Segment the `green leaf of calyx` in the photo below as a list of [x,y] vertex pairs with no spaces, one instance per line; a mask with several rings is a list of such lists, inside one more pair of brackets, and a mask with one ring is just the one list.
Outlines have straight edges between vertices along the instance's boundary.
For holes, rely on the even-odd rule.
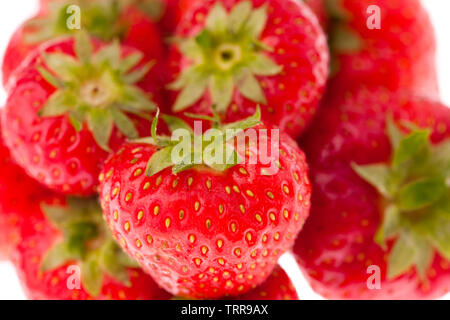
[[262,53],[258,53],[260,54],[256,54],[250,63],[249,67],[254,74],[260,76],[273,76],[278,74],[283,70],[282,66],[278,65],[271,59],[264,54]]
[[430,177],[432,178],[427,178],[417,181],[411,183],[402,188],[399,192],[396,198],[396,202],[400,210],[408,211],[419,210],[431,205],[436,202],[444,195],[447,190],[447,187],[444,179],[439,177]]
[[162,118],[169,128],[170,132],[174,133],[173,132],[178,129],[183,129],[188,131],[192,134],[193,134],[193,130],[191,126],[180,118],[168,115],[161,115]]
[[111,111],[112,116],[114,120],[114,122],[117,127],[127,138],[131,139],[135,139],[139,137],[139,134],[132,120],[122,112],[116,109],[117,108],[112,108]]
[[266,99],[263,91],[260,84],[253,74],[247,68],[246,70],[242,70],[240,74],[236,78],[236,85],[240,93],[245,97],[249,99],[258,103],[267,104],[267,100]]
[[211,80],[210,89],[212,101],[215,106],[218,113],[225,113],[230,103],[231,103],[234,91],[234,85],[232,77],[228,75],[224,76],[213,76]]
[[[113,240],[109,240],[111,241],[106,241],[100,251],[99,258],[99,262],[101,269],[105,271],[109,275],[124,285],[129,287],[131,285],[130,276],[129,278],[127,267],[131,266],[131,260]],[[136,266],[136,261],[133,265]]]
[[206,28],[210,33],[219,35],[224,34],[227,30],[227,13],[225,9],[221,3],[217,1],[211,10],[206,20],[205,26]]
[[253,7],[251,2],[249,1],[243,1],[239,3],[234,7],[233,7],[228,17],[228,30],[229,30],[233,33],[238,33],[245,24],[251,13]]
[[193,70],[188,72],[190,73],[187,77],[189,80],[186,85],[178,96],[176,101],[173,107],[173,111],[176,112],[182,111],[184,110],[199,100],[206,90],[208,85],[209,77],[204,75],[199,71]]
[[103,281],[103,273],[99,264],[99,254],[94,252],[86,260],[81,263],[81,279],[84,289],[93,297],[98,297],[101,292]]
[[48,117],[53,117],[62,116],[68,113],[78,104],[77,97],[72,94],[69,90],[59,90],[55,91],[45,103],[43,107],[38,112],[39,116]]
[[82,257],[74,254],[68,250],[64,243],[61,243],[56,245],[47,252],[43,258],[42,263],[41,261],[40,271],[43,272],[54,270],[65,265],[66,263],[78,260]]
[[268,18],[267,9],[267,5],[265,4],[258,8],[253,10],[245,25],[246,32],[247,32],[255,39],[259,39],[266,26]]
[[406,136],[399,128],[396,124],[395,122],[392,114],[389,114],[387,120],[387,133],[391,143],[392,149],[394,150],[398,149],[399,146],[401,142],[405,137]]
[[417,252],[415,244],[413,239],[407,234],[403,233],[396,242],[390,254],[388,262],[388,278],[393,279],[403,274],[409,270],[413,267],[416,257]]
[[109,142],[113,129],[114,125],[114,121],[110,111],[106,110],[96,109],[92,109],[88,114],[87,122],[90,131],[91,131],[96,142],[104,151],[110,152]]
[[394,205],[390,205],[385,209],[382,222],[380,227],[377,232],[375,236],[375,240],[383,249],[387,249],[386,241],[396,236],[400,231],[401,226],[400,221],[400,212],[398,208]]
[[381,164],[360,166],[354,163],[352,165],[353,170],[362,178],[369,183],[374,187],[385,197],[390,198],[392,195],[389,189],[388,184],[389,179],[391,174],[390,169],[387,165]]
[[173,148],[171,147],[167,147],[165,148],[164,148],[152,155],[147,165],[146,172],[146,176],[150,177],[162,171],[167,168],[171,167],[175,164],[172,161],[172,152]]
[[90,37],[88,33],[83,31],[81,31],[76,33],[75,40],[75,49],[76,55],[83,65],[84,64],[90,64],[92,55],[93,55],[93,46]]
[[395,151],[393,161],[393,167],[398,168],[407,162],[411,160],[421,152],[423,152],[429,144],[430,131],[426,130],[418,131],[412,133],[400,141],[398,147]]

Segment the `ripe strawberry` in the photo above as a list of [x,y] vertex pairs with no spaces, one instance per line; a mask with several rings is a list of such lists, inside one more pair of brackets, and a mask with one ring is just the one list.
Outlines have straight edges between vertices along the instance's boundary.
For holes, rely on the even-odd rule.
[[135,138],[147,127],[147,121],[142,121],[154,107],[145,90],[152,85],[153,79],[145,75],[151,64],[142,59],[142,54],[126,47],[122,47],[116,42],[109,45],[95,44],[95,49],[85,33],[77,35],[76,42],[69,38],[58,41],[50,45],[30,61],[29,65],[17,74],[17,84],[10,90],[3,121],[3,130],[6,143],[12,152],[13,156],[29,175],[54,190],[68,194],[86,196],[96,193],[100,169],[110,150],[121,144],[126,137]]
[[287,274],[285,272],[279,265],[274,270],[271,275],[263,284],[247,293],[240,296],[235,299],[237,300],[299,300],[296,290]]
[[37,208],[42,204],[42,209],[31,213],[21,230],[22,240],[15,252],[13,259],[28,299],[39,300],[144,300],[167,299],[171,297],[156,285],[152,279],[135,266],[135,262],[131,261],[111,237],[104,222],[99,204],[97,199],[69,199],[65,200],[59,197],[58,201],[43,203],[38,202]]
[[[192,165],[192,157],[185,156],[181,162],[172,160],[172,150],[178,150],[165,139],[157,137],[146,142],[127,144],[107,161],[100,177],[101,184],[100,189],[105,216],[115,236],[127,252],[138,260],[142,267],[164,288],[176,296],[196,298],[217,298],[242,294],[265,281],[275,266],[280,256],[289,249],[307,217],[309,208],[310,189],[304,155],[287,135],[283,134],[279,137],[280,159],[276,157],[275,151],[264,161],[250,161],[250,157],[261,156],[260,150],[266,146],[276,146],[278,130],[269,132],[265,138],[263,125],[254,126],[260,122],[257,114],[243,122],[232,124],[225,127],[245,130],[246,134],[256,133],[259,137],[245,147],[234,149],[242,160],[222,165],[210,158],[204,136],[203,152],[195,151],[194,156],[204,155],[199,165]],[[167,146],[163,149],[148,143],[158,141]],[[222,141],[224,136],[218,136],[215,141]]]
[[[449,174],[450,110],[438,103],[420,98],[397,95],[383,89],[372,89],[344,93],[340,92],[329,97],[315,125],[303,142],[311,168],[313,194],[311,215],[296,243],[295,250],[299,262],[314,289],[325,297],[335,299],[429,299],[439,297],[447,293],[450,286],[449,215]],[[373,289],[379,283],[380,289]]]
[[[15,81],[13,75],[20,66],[28,64],[27,57],[30,53],[48,40],[54,40],[62,36],[73,35],[76,30],[70,30],[67,26],[77,21],[73,18],[76,11],[67,11],[75,5],[80,8],[81,16],[81,28],[86,31],[104,41],[110,41],[116,38],[120,38],[122,44],[135,47],[143,53],[148,60],[155,60],[155,65],[150,72],[155,79],[159,78],[162,71],[161,64],[164,54],[164,49],[161,36],[154,22],[135,6],[124,1],[108,0],[47,0],[41,2],[41,8],[37,16],[25,22],[23,26],[18,29],[12,37],[5,53],[3,64],[3,85],[8,88],[13,85]],[[160,83],[154,90],[161,90]]]
[[36,203],[37,199],[44,198],[51,193],[40,185],[34,180],[27,176],[21,167],[14,163],[11,156],[8,148],[4,144],[0,136],[0,231],[0,260],[8,259],[13,248],[20,240],[20,228],[24,217],[24,213],[33,212],[38,205]]
[[315,113],[328,75],[328,52],[325,35],[307,6],[297,1],[259,0],[246,1],[228,0],[205,0],[201,4],[190,8],[178,26],[168,63],[172,105],[172,111],[177,114],[186,111],[198,114],[212,114],[211,106],[215,105],[224,122],[233,122],[253,114],[257,105],[262,105],[262,117],[264,121],[278,126],[294,137],[299,137]]
[[[331,16],[333,20],[330,37],[335,76],[332,85],[346,88],[355,84],[376,85],[382,85],[395,91],[399,89],[406,90],[432,97],[438,96],[438,86],[435,62],[436,44],[434,32],[429,16],[421,4],[420,0],[342,0],[338,1],[328,0]],[[377,8],[379,8],[380,20],[380,29],[374,28],[376,20]]]

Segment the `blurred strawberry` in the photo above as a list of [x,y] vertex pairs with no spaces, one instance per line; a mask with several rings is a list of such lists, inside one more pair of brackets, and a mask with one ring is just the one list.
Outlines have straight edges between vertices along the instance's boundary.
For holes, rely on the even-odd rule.
[[0,260],[8,259],[13,248],[21,241],[20,234],[20,228],[24,218],[26,219],[26,213],[36,211],[39,206],[38,201],[51,195],[51,192],[44,188],[34,180],[28,177],[20,166],[14,163],[8,148],[4,145],[3,140],[0,135]]
[[36,202],[37,206],[41,205],[41,209],[29,213],[27,218],[21,229],[21,241],[14,252],[13,261],[16,266],[18,274],[28,298],[38,300],[154,300],[171,298],[168,294],[158,287],[150,277],[142,272],[122,251],[109,234],[97,199],[61,199],[58,195],[54,201]]
[[331,84],[344,90],[350,86],[361,85],[385,86],[394,91],[400,89],[431,97],[439,96],[435,62],[436,44],[433,26],[427,13],[421,4],[420,0],[342,0],[338,1],[330,0],[328,4],[332,21],[330,38],[334,77]]
[[274,270],[269,278],[261,285],[245,294],[235,298],[235,300],[299,300],[296,290],[290,279],[283,269],[278,265]]
[[154,81],[147,72],[152,65],[140,52],[114,42],[107,45],[91,41],[85,33],[79,33],[75,40],[68,38],[62,39],[49,45],[30,60],[27,67],[17,73],[17,83],[10,89],[3,120],[3,130],[5,142],[10,148],[13,156],[29,175],[54,190],[71,195],[88,196],[96,193],[97,189],[99,172],[110,151],[116,148],[128,138],[136,138],[150,130],[150,124],[147,120],[155,106],[148,89]]
[[327,299],[427,299],[438,298],[447,293],[450,287],[450,187],[450,109],[434,101],[397,94],[378,88],[336,93],[328,98],[320,115],[303,142],[310,164],[313,183],[313,194],[311,215],[298,239],[294,250],[300,264],[314,289]]
[[[41,0],[41,7],[37,15],[23,24],[13,35],[6,50],[2,67],[3,75],[3,85],[8,88],[13,85],[15,81],[13,75],[21,66],[28,64],[28,57],[30,53],[47,41],[54,40],[64,36],[72,35],[79,29],[85,30],[94,36],[104,41],[110,41],[117,38],[125,45],[135,47],[143,53],[148,60],[154,60],[155,65],[151,71],[152,77],[159,78],[162,72],[160,65],[164,55],[164,49],[161,36],[154,22],[135,6],[126,1],[106,0]],[[159,83],[153,90],[159,91],[161,89]],[[76,16],[77,12],[82,16],[79,20]],[[79,21],[80,25],[76,26]]]
[[187,111],[198,114],[211,114],[213,104],[225,122],[233,122],[251,115],[255,112],[257,106],[261,105],[263,121],[279,126],[293,137],[299,137],[316,113],[328,74],[328,51],[325,35],[307,6],[300,2],[292,0],[283,1],[267,0],[240,1],[234,0],[206,0],[188,10],[184,15],[175,35],[168,64],[172,106],[173,113],[181,114]]

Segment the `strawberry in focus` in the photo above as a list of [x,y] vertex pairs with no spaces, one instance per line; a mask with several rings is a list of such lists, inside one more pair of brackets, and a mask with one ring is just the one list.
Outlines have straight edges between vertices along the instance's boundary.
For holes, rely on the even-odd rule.
[[257,105],[262,105],[262,118],[265,122],[276,125],[293,137],[299,137],[316,113],[328,74],[328,50],[324,33],[310,9],[303,3],[291,0],[286,1],[264,0],[245,1],[227,0],[207,0],[198,5],[189,7],[177,29],[168,62],[172,112],[180,114],[186,111],[198,114],[212,114],[211,106],[215,106],[224,123],[233,122],[251,115],[255,112]]
[[[232,158],[220,165],[206,143],[209,130],[205,133],[202,152],[184,153],[180,162],[173,160],[173,154],[178,152],[178,141],[169,141],[153,132],[153,138],[125,145],[108,160],[100,176],[100,193],[105,216],[115,237],[126,251],[164,288],[175,296],[212,299],[243,294],[266,280],[276,265],[279,257],[291,247],[309,212],[310,189],[304,155],[289,137],[278,130],[267,130],[260,122],[260,113],[240,122],[214,128],[221,133],[214,141],[224,141],[224,128],[256,132],[259,137],[242,148],[233,149]],[[259,147],[276,145],[279,140],[279,160],[274,149],[266,160],[262,160]],[[190,141],[195,140],[192,132],[185,128]],[[203,160],[198,164],[194,161],[200,154]],[[219,155],[220,146],[213,153]]]
[[[97,38],[106,42],[116,39],[120,39],[123,45],[134,47],[145,55],[147,59],[155,61],[155,65],[150,72],[154,78],[158,80],[163,70],[161,69],[164,52],[162,37],[155,23],[142,11],[130,1],[100,0],[43,0],[37,15],[24,23],[13,35],[6,50],[2,66],[3,80],[3,85],[7,88],[14,85],[15,80],[14,73],[24,65],[28,64],[28,56],[47,41],[53,41],[65,36],[72,35],[80,29],[84,30]],[[159,84],[153,90],[161,91],[161,85]],[[80,13],[80,20],[75,14]],[[76,23],[80,23],[79,28]]]
[[333,76],[332,81],[333,86],[348,88],[354,85],[379,86],[384,86],[393,91],[401,90],[410,91],[427,97],[436,98],[439,94],[435,62],[436,50],[436,43],[433,26],[426,11],[419,0],[327,0],[331,22],[330,31],[330,48],[332,55]]
[[303,270],[314,290],[328,299],[436,299],[447,293],[450,287],[449,214],[449,174],[450,110],[439,103],[420,98],[393,93],[383,88],[333,93],[327,101],[315,125],[302,142],[310,163],[313,189],[311,215],[297,241],[294,251]]
[[29,213],[26,221],[21,228],[21,242],[14,251],[13,260],[27,297],[34,300],[156,300],[167,299],[171,296],[158,287],[150,277],[142,272],[126,255],[119,247],[110,235],[103,219],[101,209],[97,199],[65,199],[57,195],[51,200],[36,200],[38,210]]
[[71,195],[88,196],[94,194],[97,190],[99,172],[110,151],[118,146],[127,138],[137,138],[151,125],[147,120],[156,106],[151,100],[147,88],[152,86],[153,80],[147,72],[153,64],[144,59],[141,53],[113,42],[107,45],[91,41],[85,33],[79,33],[74,41],[72,38],[63,39],[48,46],[43,52],[39,52],[22,71],[18,73],[16,85],[11,88],[3,117],[3,131],[5,142],[12,152],[13,156],[29,175],[45,185],[56,191]]
[[269,278],[262,284],[258,287],[240,296],[235,298],[235,300],[246,300],[250,301],[263,300],[299,300],[296,290],[287,274],[285,272],[279,265],[274,270]]

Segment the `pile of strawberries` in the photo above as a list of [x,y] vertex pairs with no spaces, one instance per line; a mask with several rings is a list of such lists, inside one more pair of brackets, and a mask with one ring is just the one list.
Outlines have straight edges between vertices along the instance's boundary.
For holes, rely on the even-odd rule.
[[[9,97],[1,112],[0,177],[0,258],[12,260],[29,299],[143,299],[152,300],[178,298],[211,299],[299,299],[290,279],[277,263],[281,255],[291,251],[314,290],[329,299],[436,299],[450,292],[450,109],[440,104],[435,64],[436,46],[433,27],[419,0],[41,0],[39,12],[19,28],[11,39],[3,61],[3,85]],[[231,144],[232,162],[217,164],[207,142],[219,142],[219,149],[231,145],[219,141],[232,128],[242,135],[256,132],[257,139],[244,144],[243,150]],[[176,162],[173,156],[179,145],[170,136],[181,130],[194,141],[193,150]]]

